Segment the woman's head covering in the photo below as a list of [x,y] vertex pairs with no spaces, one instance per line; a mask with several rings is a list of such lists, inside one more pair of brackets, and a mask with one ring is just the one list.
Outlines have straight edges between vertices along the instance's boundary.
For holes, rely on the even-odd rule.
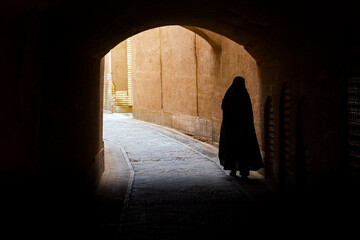
[[249,96],[247,90],[245,86],[245,80],[242,76],[238,76],[233,79],[233,82],[226,92],[222,101],[222,108],[224,111],[224,107],[228,106],[231,110],[232,109],[239,104],[239,100],[240,101],[244,103],[244,98],[250,97]]
[[233,81],[233,84],[239,87],[244,87],[245,89],[245,79],[243,77],[237,76],[236,76]]

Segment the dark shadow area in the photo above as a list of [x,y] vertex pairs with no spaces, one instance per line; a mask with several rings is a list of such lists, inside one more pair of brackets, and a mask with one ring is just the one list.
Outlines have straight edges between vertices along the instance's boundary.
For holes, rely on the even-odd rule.
[[277,236],[285,236],[290,233],[295,236],[302,237],[312,236],[325,237],[336,236],[351,237],[355,232],[357,228],[357,221],[350,216],[357,216],[360,212],[358,204],[360,199],[357,193],[356,187],[358,183],[344,185],[348,181],[335,180],[329,184],[333,187],[315,192],[281,193],[274,190],[268,182],[254,179],[246,181],[237,176],[234,180],[246,191],[251,195],[253,200],[259,208],[255,214],[259,217],[255,220],[259,223],[259,229],[260,235],[268,236],[266,231],[276,231]]

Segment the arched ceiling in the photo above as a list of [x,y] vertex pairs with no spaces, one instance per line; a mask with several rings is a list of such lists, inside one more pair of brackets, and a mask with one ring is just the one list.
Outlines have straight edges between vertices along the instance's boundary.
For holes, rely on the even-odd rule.
[[46,32],[52,32],[51,37],[68,45],[73,45],[77,50],[81,49],[88,54],[96,58],[101,57],[120,42],[133,35],[148,29],[168,25],[181,25],[204,28],[225,36],[242,45],[256,58],[262,58],[272,54],[268,51],[278,37],[278,17],[275,13],[273,7],[254,1],[231,1],[227,2],[191,1],[190,0],[171,2],[159,1],[96,1],[83,3],[65,3],[46,19],[45,24]]
[[[355,23],[354,15],[349,11],[354,8],[351,4],[343,3],[340,8],[337,4],[303,1],[297,5],[277,2],[272,2],[257,0],[227,1],[206,1],[200,0],[166,1],[162,0],[146,1],[142,0],[132,1],[97,0],[89,1],[48,1],[47,6],[43,0],[38,0],[40,13],[42,9],[43,35],[45,41],[58,43],[96,58],[100,58],[120,42],[133,35],[148,29],[168,25],[180,25],[196,27],[207,29],[222,35],[244,46],[253,57],[259,62],[265,59],[272,59],[282,48],[282,51],[299,46],[306,47],[313,43],[311,39],[315,39],[320,45],[327,41],[329,46],[338,41],[345,41],[340,35],[352,30],[359,31],[356,27],[351,25]],[[343,22],[348,22],[344,28]]]

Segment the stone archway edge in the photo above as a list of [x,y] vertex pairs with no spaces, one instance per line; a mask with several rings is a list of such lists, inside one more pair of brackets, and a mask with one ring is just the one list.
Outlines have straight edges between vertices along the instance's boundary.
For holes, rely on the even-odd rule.
[[216,38],[216,34],[208,30],[190,26],[182,26],[182,27],[191,31],[197,34],[207,41],[212,47],[215,50],[213,51],[220,52],[221,50],[221,44]]

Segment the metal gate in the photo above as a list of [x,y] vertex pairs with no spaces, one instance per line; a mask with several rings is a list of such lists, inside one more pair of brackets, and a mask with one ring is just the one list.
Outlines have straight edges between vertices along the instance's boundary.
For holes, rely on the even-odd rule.
[[265,106],[264,116],[265,120],[265,173],[265,177],[270,180],[273,180],[274,174],[274,135],[275,137],[274,128],[274,110],[272,105],[272,101],[270,96],[268,96]]
[[351,175],[356,177],[360,177],[360,76],[352,76],[347,79],[346,96],[346,121],[347,139],[346,146],[347,156],[349,169]]
[[291,172],[290,164],[291,158],[291,154],[290,131],[290,118],[291,120],[290,112],[291,108],[290,101],[290,90],[286,82],[283,86],[281,94],[280,107],[279,130],[279,159],[278,182],[280,190],[288,189],[290,182],[289,183]]

